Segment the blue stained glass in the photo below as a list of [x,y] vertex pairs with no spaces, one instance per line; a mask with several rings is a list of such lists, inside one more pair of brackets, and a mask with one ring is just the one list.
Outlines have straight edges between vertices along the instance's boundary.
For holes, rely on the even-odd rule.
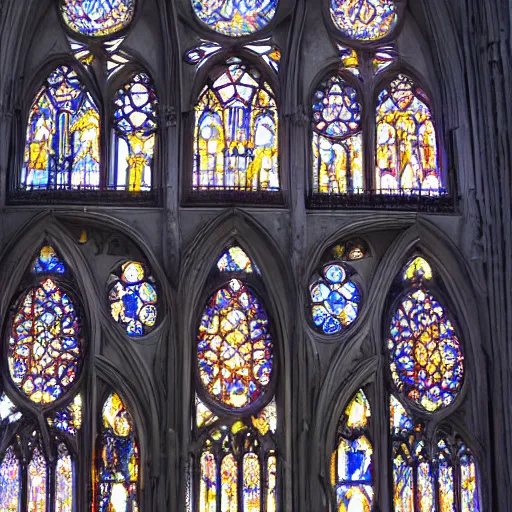
[[192,5],[195,12],[199,19],[206,24],[213,30],[222,34],[234,37],[244,36],[258,31],[265,27],[274,17],[279,0],[192,0]]
[[113,34],[125,28],[131,21],[134,14],[135,0],[64,0],[61,7],[61,12],[64,20],[69,27],[73,31],[89,37],[108,36]]
[[138,262],[127,262],[122,267],[122,277],[113,276],[114,282],[109,295],[112,317],[125,328],[127,334],[133,337],[138,337],[148,333],[156,324],[158,313],[157,307],[158,303],[158,295],[154,284],[154,280],[148,273],[144,265]]
[[359,312],[360,296],[358,286],[352,281],[347,281],[348,277],[345,269],[339,264],[331,264],[323,268],[323,278],[314,283],[310,288],[310,294],[312,305],[312,315],[314,324],[321,329],[326,334],[336,334],[353,323],[357,318]]
[[60,260],[55,251],[51,246],[44,246],[41,250],[40,255],[36,259],[33,265],[32,270],[33,273],[38,274],[50,273],[63,274],[66,272],[66,267],[63,261]]
[[100,136],[100,119],[99,112],[91,96],[81,82],[76,72],[70,66],[61,66],[54,70],[48,77],[33,102],[28,118],[24,162],[21,179],[21,187],[25,189],[70,190],[99,188]]
[[259,272],[255,265],[243,250],[239,246],[234,246],[229,249],[222,255],[217,264],[217,266],[220,272],[240,272],[253,273],[254,271]]

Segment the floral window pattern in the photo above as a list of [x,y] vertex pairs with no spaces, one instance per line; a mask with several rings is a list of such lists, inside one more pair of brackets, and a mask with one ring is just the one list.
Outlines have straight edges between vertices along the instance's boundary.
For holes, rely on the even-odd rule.
[[120,275],[112,274],[110,280],[110,287],[109,299],[112,318],[121,325],[130,337],[139,337],[148,334],[156,325],[158,314],[158,295],[155,281],[144,264],[139,262],[131,261],[122,264]]
[[429,511],[450,512],[481,512],[478,488],[476,465],[473,455],[464,442],[459,439],[451,440],[452,436],[448,437],[439,432],[435,444],[432,457],[426,445],[424,425],[414,422],[398,399],[391,395],[390,400],[390,423],[393,446],[393,479],[394,485],[393,502],[395,512],[425,512]]
[[338,193],[359,192],[363,191],[363,162],[362,135],[360,123],[362,107],[358,100],[358,95],[356,90],[348,85],[338,74],[323,82],[317,89],[313,98],[313,193]]
[[374,41],[383,38],[391,33],[397,22],[397,10],[393,0],[330,0],[330,11],[332,20],[337,29],[346,37],[356,40],[367,41]]
[[100,119],[97,106],[74,70],[68,66],[61,66],[53,71],[48,77],[33,102],[28,119],[25,153],[20,185],[22,189],[64,190],[95,189],[99,188],[100,163]]
[[234,279],[218,290],[210,299],[203,314],[199,331],[197,359],[199,376],[205,390],[213,399],[230,408],[242,409],[252,404],[261,397],[270,384],[273,367],[273,343],[269,328],[269,319],[262,304],[251,289],[238,279]]
[[134,77],[118,91],[114,99],[114,121],[113,144],[114,159],[110,185],[116,189],[121,190],[126,189],[133,192],[146,191],[151,190],[152,178],[152,164],[156,140],[156,133],[158,125],[157,112],[158,101],[154,87],[147,73],[139,73]]
[[243,274],[248,280],[261,279],[255,264],[241,247],[234,245],[221,254],[214,272],[218,280],[224,283],[208,301],[200,324],[197,351],[197,373],[200,383],[195,396],[193,423],[193,431],[199,453],[191,454],[190,488],[198,488],[198,497],[188,497],[188,510],[198,512],[237,512],[241,510],[252,512],[278,512],[278,461],[276,441],[278,426],[277,404],[273,394],[269,393],[275,364],[273,340],[270,334],[270,321],[262,304],[249,285],[236,278]]
[[102,414],[101,430],[97,454],[95,480],[96,505],[99,512],[138,512],[139,474],[140,458],[135,429],[132,418],[124,403],[117,393],[113,393],[107,399],[103,407]]
[[432,270],[428,262],[420,257],[416,257],[408,264],[403,275],[403,285],[410,290],[405,292],[396,311],[392,317],[388,342],[392,380],[397,390],[431,413],[451,404],[461,390],[464,374],[464,364],[460,341],[444,307],[426,287],[433,279]]
[[373,448],[368,436],[368,428],[371,417],[371,411],[369,402],[363,390],[359,390],[345,410],[344,414],[339,423],[337,445],[331,459],[331,482],[336,496],[337,510],[343,511],[355,510],[369,512],[372,508],[373,499],[372,474]]
[[278,170],[278,119],[276,103],[270,86],[262,78],[259,72],[244,65],[239,59],[233,58],[228,62],[227,69],[203,89],[195,108],[194,162],[193,179],[193,190],[231,190],[254,191],[276,191],[280,188]]
[[333,263],[324,266],[321,277],[314,282],[310,287],[311,308],[313,321],[316,327],[324,333],[330,335],[339,333],[354,323],[358,316],[360,307],[361,298],[359,288],[350,278],[345,267],[340,264]]
[[278,0],[254,0],[250,1],[244,0],[222,0],[218,1],[210,0],[192,0],[192,5],[195,13],[201,21],[209,26],[212,30],[225,35],[233,37],[238,37],[248,35],[256,32],[264,28],[274,18],[277,7]]
[[73,31],[84,36],[93,37],[109,36],[114,34],[127,27],[133,19],[135,7],[135,0],[62,0],[61,7],[61,12],[66,25]]
[[72,300],[52,279],[47,278],[40,285],[31,289],[23,298],[12,323],[9,342],[8,359],[11,379],[17,388],[33,402],[43,405],[51,404],[73,385],[79,374],[82,352],[82,342],[80,332],[80,322]]
[[436,196],[444,191],[438,160],[436,134],[432,116],[425,93],[407,76],[400,74],[390,85],[379,94],[376,114],[377,118],[376,146],[376,182],[377,190],[382,193],[394,193],[421,194]]

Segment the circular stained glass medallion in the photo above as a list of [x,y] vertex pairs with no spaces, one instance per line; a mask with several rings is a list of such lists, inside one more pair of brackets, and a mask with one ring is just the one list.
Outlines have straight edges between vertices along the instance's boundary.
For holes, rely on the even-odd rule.
[[397,22],[397,9],[393,0],[330,0],[330,11],[332,20],[337,29],[346,37],[357,40],[366,41],[374,41],[382,38],[391,33]]
[[68,295],[62,291],[52,279],[47,279],[42,283],[29,291],[24,297],[13,320],[10,335],[8,351],[8,360],[11,379],[20,392],[37,404],[48,405],[60,398],[77,380],[82,356],[82,342],[80,336],[80,323],[74,306]]
[[127,334],[133,337],[139,337],[149,333],[152,328],[156,325],[158,313],[158,296],[154,279],[150,276],[148,271],[143,263],[132,261],[122,264],[120,277],[116,275],[112,276],[113,285],[110,290],[109,299],[112,317],[125,328]]
[[349,326],[356,320],[359,313],[360,303],[361,299],[359,289],[355,283],[348,278],[345,268],[339,264],[329,264],[324,267],[321,278],[311,285],[310,292],[313,322],[323,332],[330,335],[338,333]]
[[217,32],[228,36],[237,37],[248,35],[256,32],[264,28],[274,18],[279,0],[192,0],[192,7],[199,19],[213,30]]
[[66,24],[71,30],[84,36],[95,37],[109,36],[115,34],[128,26],[133,19],[135,7],[135,0],[63,0],[61,4],[61,13]]
[[197,358],[198,373],[205,390],[212,399],[227,407],[239,410],[250,406],[261,397],[270,384],[273,368],[273,343],[269,328],[269,319],[262,304],[250,288],[237,279],[233,279],[214,293],[209,300],[203,313],[198,335]]

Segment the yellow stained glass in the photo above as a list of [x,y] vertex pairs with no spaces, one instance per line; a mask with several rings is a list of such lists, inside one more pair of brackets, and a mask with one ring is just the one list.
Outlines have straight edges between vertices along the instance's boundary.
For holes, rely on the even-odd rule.
[[238,481],[238,466],[233,455],[231,454],[225,456],[222,462],[221,469],[221,512],[238,512],[238,495],[237,491],[238,487],[237,485]]
[[245,455],[243,462],[243,498],[244,512],[260,512],[261,498],[260,464],[257,455],[253,453]]

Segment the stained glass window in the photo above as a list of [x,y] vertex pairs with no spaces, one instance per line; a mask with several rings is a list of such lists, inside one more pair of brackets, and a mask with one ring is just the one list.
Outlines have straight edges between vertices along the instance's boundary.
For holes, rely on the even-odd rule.
[[129,336],[139,337],[149,333],[156,325],[158,313],[158,295],[155,281],[144,264],[139,262],[129,261],[122,265],[120,275],[113,274],[110,280],[111,286],[109,296],[112,317],[124,328]]
[[335,334],[340,332],[352,324],[357,318],[359,311],[361,298],[358,286],[350,279],[344,266],[335,263],[324,266],[322,276],[311,285],[310,292],[313,322],[324,334]]
[[80,335],[80,322],[71,298],[49,277],[39,285],[29,290],[22,300],[13,319],[9,341],[8,356],[10,375],[15,386],[35,403],[45,405],[52,403],[75,383],[81,365],[82,343]]
[[360,123],[362,110],[357,91],[338,75],[334,75],[320,84],[313,96],[313,144],[312,148],[313,162],[313,193],[337,193],[362,192],[364,187],[363,176],[363,143]]
[[29,113],[24,162],[21,179],[21,187],[25,189],[57,189],[61,190],[94,189],[99,188],[100,160],[100,119],[98,109],[93,99],[80,80],[76,72],[68,66],[60,66],[51,73],[36,96]]
[[110,185],[119,190],[126,189],[130,191],[151,191],[152,177],[152,164],[155,147],[157,126],[157,108],[158,102],[155,89],[147,73],[139,73],[134,77],[118,91],[114,99],[113,166],[110,181]]
[[331,17],[337,29],[346,37],[357,40],[366,41],[374,41],[389,35],[397,23],[397,10],[393,0],[330,0],[330,7]]
[[264,393],[270,384],[273,367],[273,343],[269,328],[269,319],[261,302],[250,288],[237,279],[232,279],[229,283],[217,290],[209,300],[203,314],[199,330],[197,360],[199,376],[206,393],[219,403],[234,409],[242,409],[256,402]]
[[195,108],[194,160],[193,190],[217,190],[276,191],[280,188],[278,170],[278,119],[276,103],[271,88],[258,71],[243,64],[239,59],[233,58],[229,62],[226,70],[204,87]]
[[364,392],[360,389],[345,410],[344,414],[339,423],[337,445],[331,460],[331,483],[336,496],[337,510],[343,511],[354,510],[368,512],[372,510],[373,497],[372,474],[373,448],[368,436],[368,428],[371,417],[370,405]]
[[134,424],[130,414],[118,394],[114,393],[108,397],[103,407],[102,416],[101,431],[97,456],[97,466],[95,486],[96,490],[97,508],[99,512],[138,512],[138,486],[140,459]]
[[278,414],[276,399],[268,393],[274,370],[274,349],[268,316],[262,303],[250,286],[239,279],[253,280],[261,278],[256,265],[239,246],[234,245],[222,253],[212,274],[222,285],[208,300],[200,323],[197,353],[197,372],[201,386],[196,391],[192,424],[198,452],[191,455],[193,474],[197,474],[199,495],[196,502],[192,497],[189,509],[204,512],[262,512],[278,512],[278,463],[276,435],[278,430]]
[[376,160],[376,181],[377,191],[383,193],[393,193],[422,194],[435,196],[444,191],[441,174],[438,163],[438,153],[434,123],[425,93],[407,76],[400,74],[390,85],[379,94],[377,107]]
[[463,383],[464,367],[461,345],[458,336],[445,308],[425,285],[432,277],[430,265],[422,258],[415,258],[407,266],[403,275],[404,282],[410,288],[402,297],[397,309],[392,317],[388,342],[392,380],[397,390],[401,392],[428,411],[433,412],[452,403],[460,391]]
[[47,512],[47,497],[48,475],[47,463],[45,458],[40,450],[40,448],[36,447],[33,452],[31,461],[28,466],[27,499],[27,508],[28,512]]
[[327,261],[335,260],[340,261],[347,261],[349,262],[361,260],[371,256],[370,250],[366,242],[360,239],[349,239],[351,240],[342,241],[334,245],[325,253],[324,258]]
[[107,36],[112,35],[128,26],[134,16],[135,0],[61,0],[61,12],[65,22],[70,29],[75,32],[90,37]]
[[45,245],[41,250],[39,255],[34,262],[32,269],[33,274],[40,274],[53,273],[63,275],[66,271],[66,267],[63,261],[60,260],[52,246]]
[[65,445],[61,444],[58,449],[59,454],[55,470],[55,512],[73,512],[74,469],[72,459]]
[[20,507],[21,473],[21,468],[20,461],[13,447],[9,447],[6,451],[0,465],[0,512],[19,512]]
[[394,487],[393,500],[395,512],[480,512],[480,505],[478,491],[476,466],[472,454],[465,444],[459,441],[449,443],[441,434],[432,453],[427,447],[424,433],[425,429],[423,424],[414,422],[398,399],[391,395],[390,400],[390,419],[393,449],[393,475]]
[[72,402],[65,407],[65,408],[54,413],[48,417],[47,421],[50,427],[52,427],[75,436],[82,426],[82,396],[79,392],[75,397]]
[[253,0],[249,2],[245,0],[222,0],[218,1],[206,0],[191,0],[194,11],[200,20],[207,25],[213,30],[217,32],[228,36],[237,37],[248,35],[263,29],[274,17],[278,4],[278,0]]
[[226,251],[221,257],[217,263],[217,267],[220,272],[239,272],[252,273],[257,270],[252,262],[243,249],[237,246],[233,246]]

